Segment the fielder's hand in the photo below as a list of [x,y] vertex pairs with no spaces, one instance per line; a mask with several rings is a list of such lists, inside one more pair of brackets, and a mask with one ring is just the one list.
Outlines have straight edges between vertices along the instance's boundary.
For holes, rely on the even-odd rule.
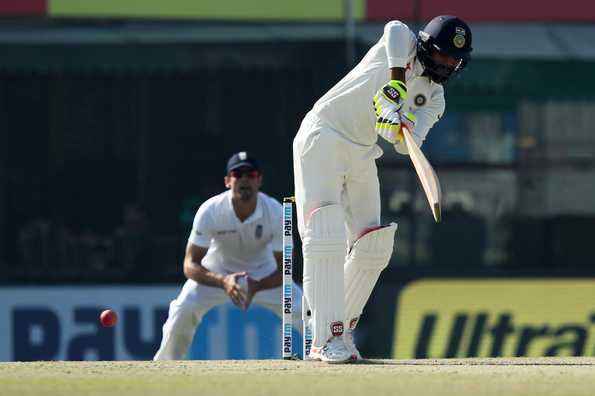
[[401,81],[397,80],[391,80],[377,92],[373,99],[374,110],[377,118],[375,128],[377,133],[392,144],[396,143],[400,129],[400,111],[404,101],[407,99],[407,92],[405,84]]
[[234,304],[242,309],[244,309],[246,302],[247,297],[246,292],[239,283],[239,279],[247,276],[247,272],[237,272],[225,276],[223,280],[223,288],[226,293]]
[[246,279],[246,298],[244,304],[244,310],[245,312],[248,308],[254,296],[259,289],[259,286],[258,281],[248,276],[244,279]]

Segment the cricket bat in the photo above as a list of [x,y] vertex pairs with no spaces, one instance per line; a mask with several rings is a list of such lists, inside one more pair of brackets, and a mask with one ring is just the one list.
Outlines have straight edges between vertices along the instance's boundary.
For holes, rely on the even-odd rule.
[[401,129],[410,157],[427,198],[436,223],[441,222],[441,208],[442,194],[440,184],[436,174],[434,170],[414,140],[409,130],[403,125]]

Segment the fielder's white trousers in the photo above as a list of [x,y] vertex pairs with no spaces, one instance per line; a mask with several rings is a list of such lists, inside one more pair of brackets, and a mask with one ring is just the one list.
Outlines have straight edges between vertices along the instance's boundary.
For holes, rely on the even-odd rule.
[[378,175],[375,160],[383,154],[382,149],[376,144],[370,146],[355,144],[333,129],[328,127],[311,112],[304,119],[294,140],[293,153],[296,206],[300,235],[304,235],[304,228],[308,215],[316,208],[331,204],[340,204],[344,209],[347,238],[350,244],[367,228],[380,225],[380,195]]
[[[163,337],[160,347],[153,360],[179,360],[186,359],[189,348],[192,342],[197,328],[205,314],[213,307],[230,302],[229,298],[223,289],[202,285],[192,280],[187,280],[177,298],[170,303],[168,319],[163,327]],[[282,287],[265,290],[256,293],[251,304],[260,305],[274,312],[277,316],[282,317]],[[293,284],[293,326],[301,332],[301,303],[302,295],[301,290]],[[281,349],[281,343],[278,348]]]

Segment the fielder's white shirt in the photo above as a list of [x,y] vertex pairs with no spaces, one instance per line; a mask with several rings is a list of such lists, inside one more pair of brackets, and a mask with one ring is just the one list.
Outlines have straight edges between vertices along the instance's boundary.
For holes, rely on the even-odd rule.
[[[442,85],[433,82],[427,77],[422,77],[423,67],[416,57],[416,36],[404,23],[397,21],[391,21],[385,26],[383,36],[368,52],[358,65],[316,102],[312,112],[326,124],[340,133],[353,142],[364,145],[373,145],[377,140],[375,129],[376,117],[372,102],[374,94],[390,80],[390,68],[397,67],[406,68],[406,82],[408,97],[403,107],[404,111],[414,113],[417,119],[413,136],[420,146],[431,127],[440,119],[445,109],[444,91]],[[399,152],[407,153],[406,148],[396,147]]]
[[273,251],[282,252],[282,205],[276,200],[261,192],[258,193],[256,211],[243,222],[238,219],[233,208],[231,200],[231,192],[228,190],[209,199],[200,206],[195,216],[192,230],[188,240],[195,245],[209,249],[201,264],[210,271],[225,274],[246,271],[252,278],[261,279],[269,275],[276,270],[277,266]]

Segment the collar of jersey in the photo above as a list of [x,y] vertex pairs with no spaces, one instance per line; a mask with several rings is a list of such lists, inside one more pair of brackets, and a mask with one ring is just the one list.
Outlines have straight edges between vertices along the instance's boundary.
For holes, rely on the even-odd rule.
[[257,191],[257,205],[255,210],[245,221],[241,222],[235,213],[232,203],[232,195],[230,189],[227,192],[227,201],[229,206],[229,210],[233,213],[233,217],[240,225],[247,224],[253,222],[262,217],[261,201],[259,198],[259,194]]
[[414,59],[412,70],[412,73],[417,77],[422,75],[424,71],[424,67],[416,56]]

